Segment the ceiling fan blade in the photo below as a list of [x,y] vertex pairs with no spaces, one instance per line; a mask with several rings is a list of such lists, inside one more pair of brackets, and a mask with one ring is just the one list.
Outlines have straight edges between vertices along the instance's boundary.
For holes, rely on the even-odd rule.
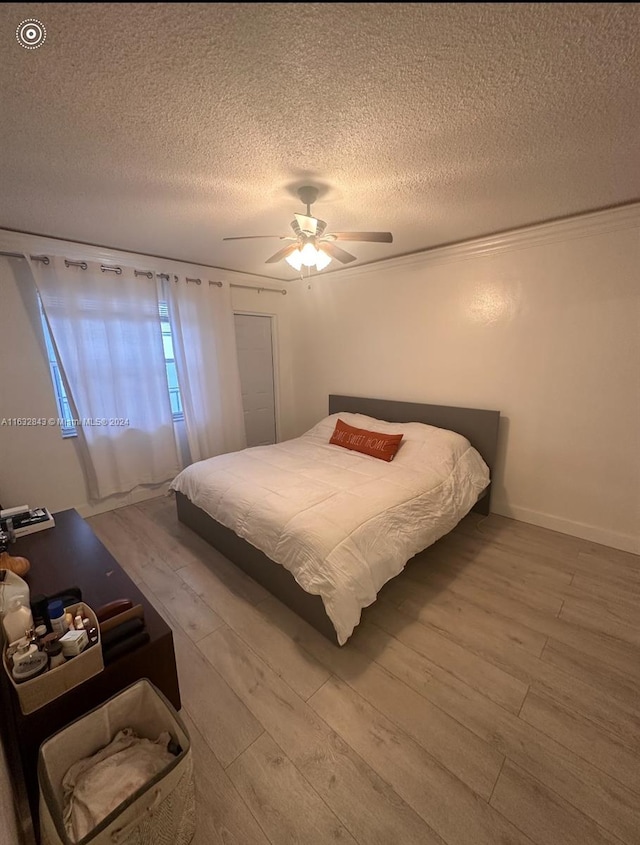
[[331,240],[361,242],[369,242],[392,243],[393,239],[392,233],[388,232],[339,232],[335,233],[329,233],[325,236]]
[[330,241],[321,241],[319,248],[330,256],[345,264],[350,262],[356,260],[356,257],[338,247]]
[[317,231],[318,221],[316,218],[298,213],[294,214],[301,231],[306,234],[312,235],[316,235]]
[[271,238],[277,238],[282,239],[286,236],[267,235],[263,236],[246,236],[230,237],[226,237],[221,240],[226,241],[248,239]]
[[265,263],[275,263],[285,258],[299,248],[297,242],[287,246],[280,250],[269,258]]

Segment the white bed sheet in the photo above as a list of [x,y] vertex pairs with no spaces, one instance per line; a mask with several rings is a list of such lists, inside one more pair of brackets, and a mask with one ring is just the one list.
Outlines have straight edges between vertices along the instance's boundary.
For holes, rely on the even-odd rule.
[[[361,609],[373,603],[382,585],[400,572],[411,557],[450,531],[471,509],[489,482],[489,470],[480,455],[461,434],[417,423],[391,424],[358,414],[340,413],[325,418],[301,437],[270,446],[255,447],[197,462],[181,472],[170,487],[184,494],[194,504],[291,572],[298,584],[309,593],[320,595],[342,646],[360,621]],[[405,434],[399,450],[392,463],[329,444],[338,417],[350,425],[372,431]]]

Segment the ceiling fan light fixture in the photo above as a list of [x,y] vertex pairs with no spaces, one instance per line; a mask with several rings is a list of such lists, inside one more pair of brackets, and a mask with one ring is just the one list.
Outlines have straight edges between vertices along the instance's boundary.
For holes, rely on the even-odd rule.
[[297,249],[285,258],[286,261],[292,268],[298,272],[301,270],[302,264],[302,253],[300,249]]
[[320,271],[326,268],[331,262],[332,258],[325,252],[321,248],[317,250],[316,269]]
[[311,267],[316,265],[318,257],[318,251],[312,241],[307,241],[302,248],[301,253],[301,258],[302,264],[308,267]]
[[291,226],[295,237],[282,235],[278,236],[255,235],[229,237],[222,240],[239,240],[271,237],[294,242],[290,245],[283,247],[266,259],[266,264],[274,264],[284,259],[297,272],[301,272],[303,267],[313,268],[321,272],[335,259],[344,265],[357,260],[356,256],[351,254],[337,245],[336,241],[379,243],[393,243],[393,235],[389,232],[368,231],[326,232],[327,222],[311,215],[311,207],[318,195],[318,189],[312,186],[302,186],[298,191],[299,197],[306,206],[306,214],[295,213]]
[[320,248],[316,248],[311,242],[307,242],[302,248],[298,248],[284,258],[292,268],[298,272],[301,270],[302,266],[313,267],[318,271],[325,269],[331,262],[332,258],[325,251]]

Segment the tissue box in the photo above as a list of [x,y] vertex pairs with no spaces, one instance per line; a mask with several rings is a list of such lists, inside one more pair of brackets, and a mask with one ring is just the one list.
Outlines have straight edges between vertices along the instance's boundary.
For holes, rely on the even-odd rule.
[[104,668],[99,625],[95,613],[84,601],[65,608],[75,618],[77,609],[83,606],[91,624],[98,632],[98,642],[86,648],[67,662],[31,680],[16,684],[11,674],[5,651],[3,657],[4,667],[18,697],[22,713],[27,715],[42,707],[92,677],[100,673]]

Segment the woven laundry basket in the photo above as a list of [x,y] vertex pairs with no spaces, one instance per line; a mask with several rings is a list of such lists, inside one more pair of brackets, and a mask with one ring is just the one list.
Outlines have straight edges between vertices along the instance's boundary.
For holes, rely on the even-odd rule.
[[154,740],[164,731],[168,731],[182,749],[179,755],[152,779],[117,807],[95,828],[76,845],[189,845],[195,833],[195,797],[192,753],[189,735],[178,714],[161,692],[148,679],[141,679],[51,737],[39,747],[38,774],[40,790],[39,809],[42,845],[74,845],[64,828],[62,781],[70,766],[82,759],[91,756],[110,742],[118,731],[131,726],[139,736]]

